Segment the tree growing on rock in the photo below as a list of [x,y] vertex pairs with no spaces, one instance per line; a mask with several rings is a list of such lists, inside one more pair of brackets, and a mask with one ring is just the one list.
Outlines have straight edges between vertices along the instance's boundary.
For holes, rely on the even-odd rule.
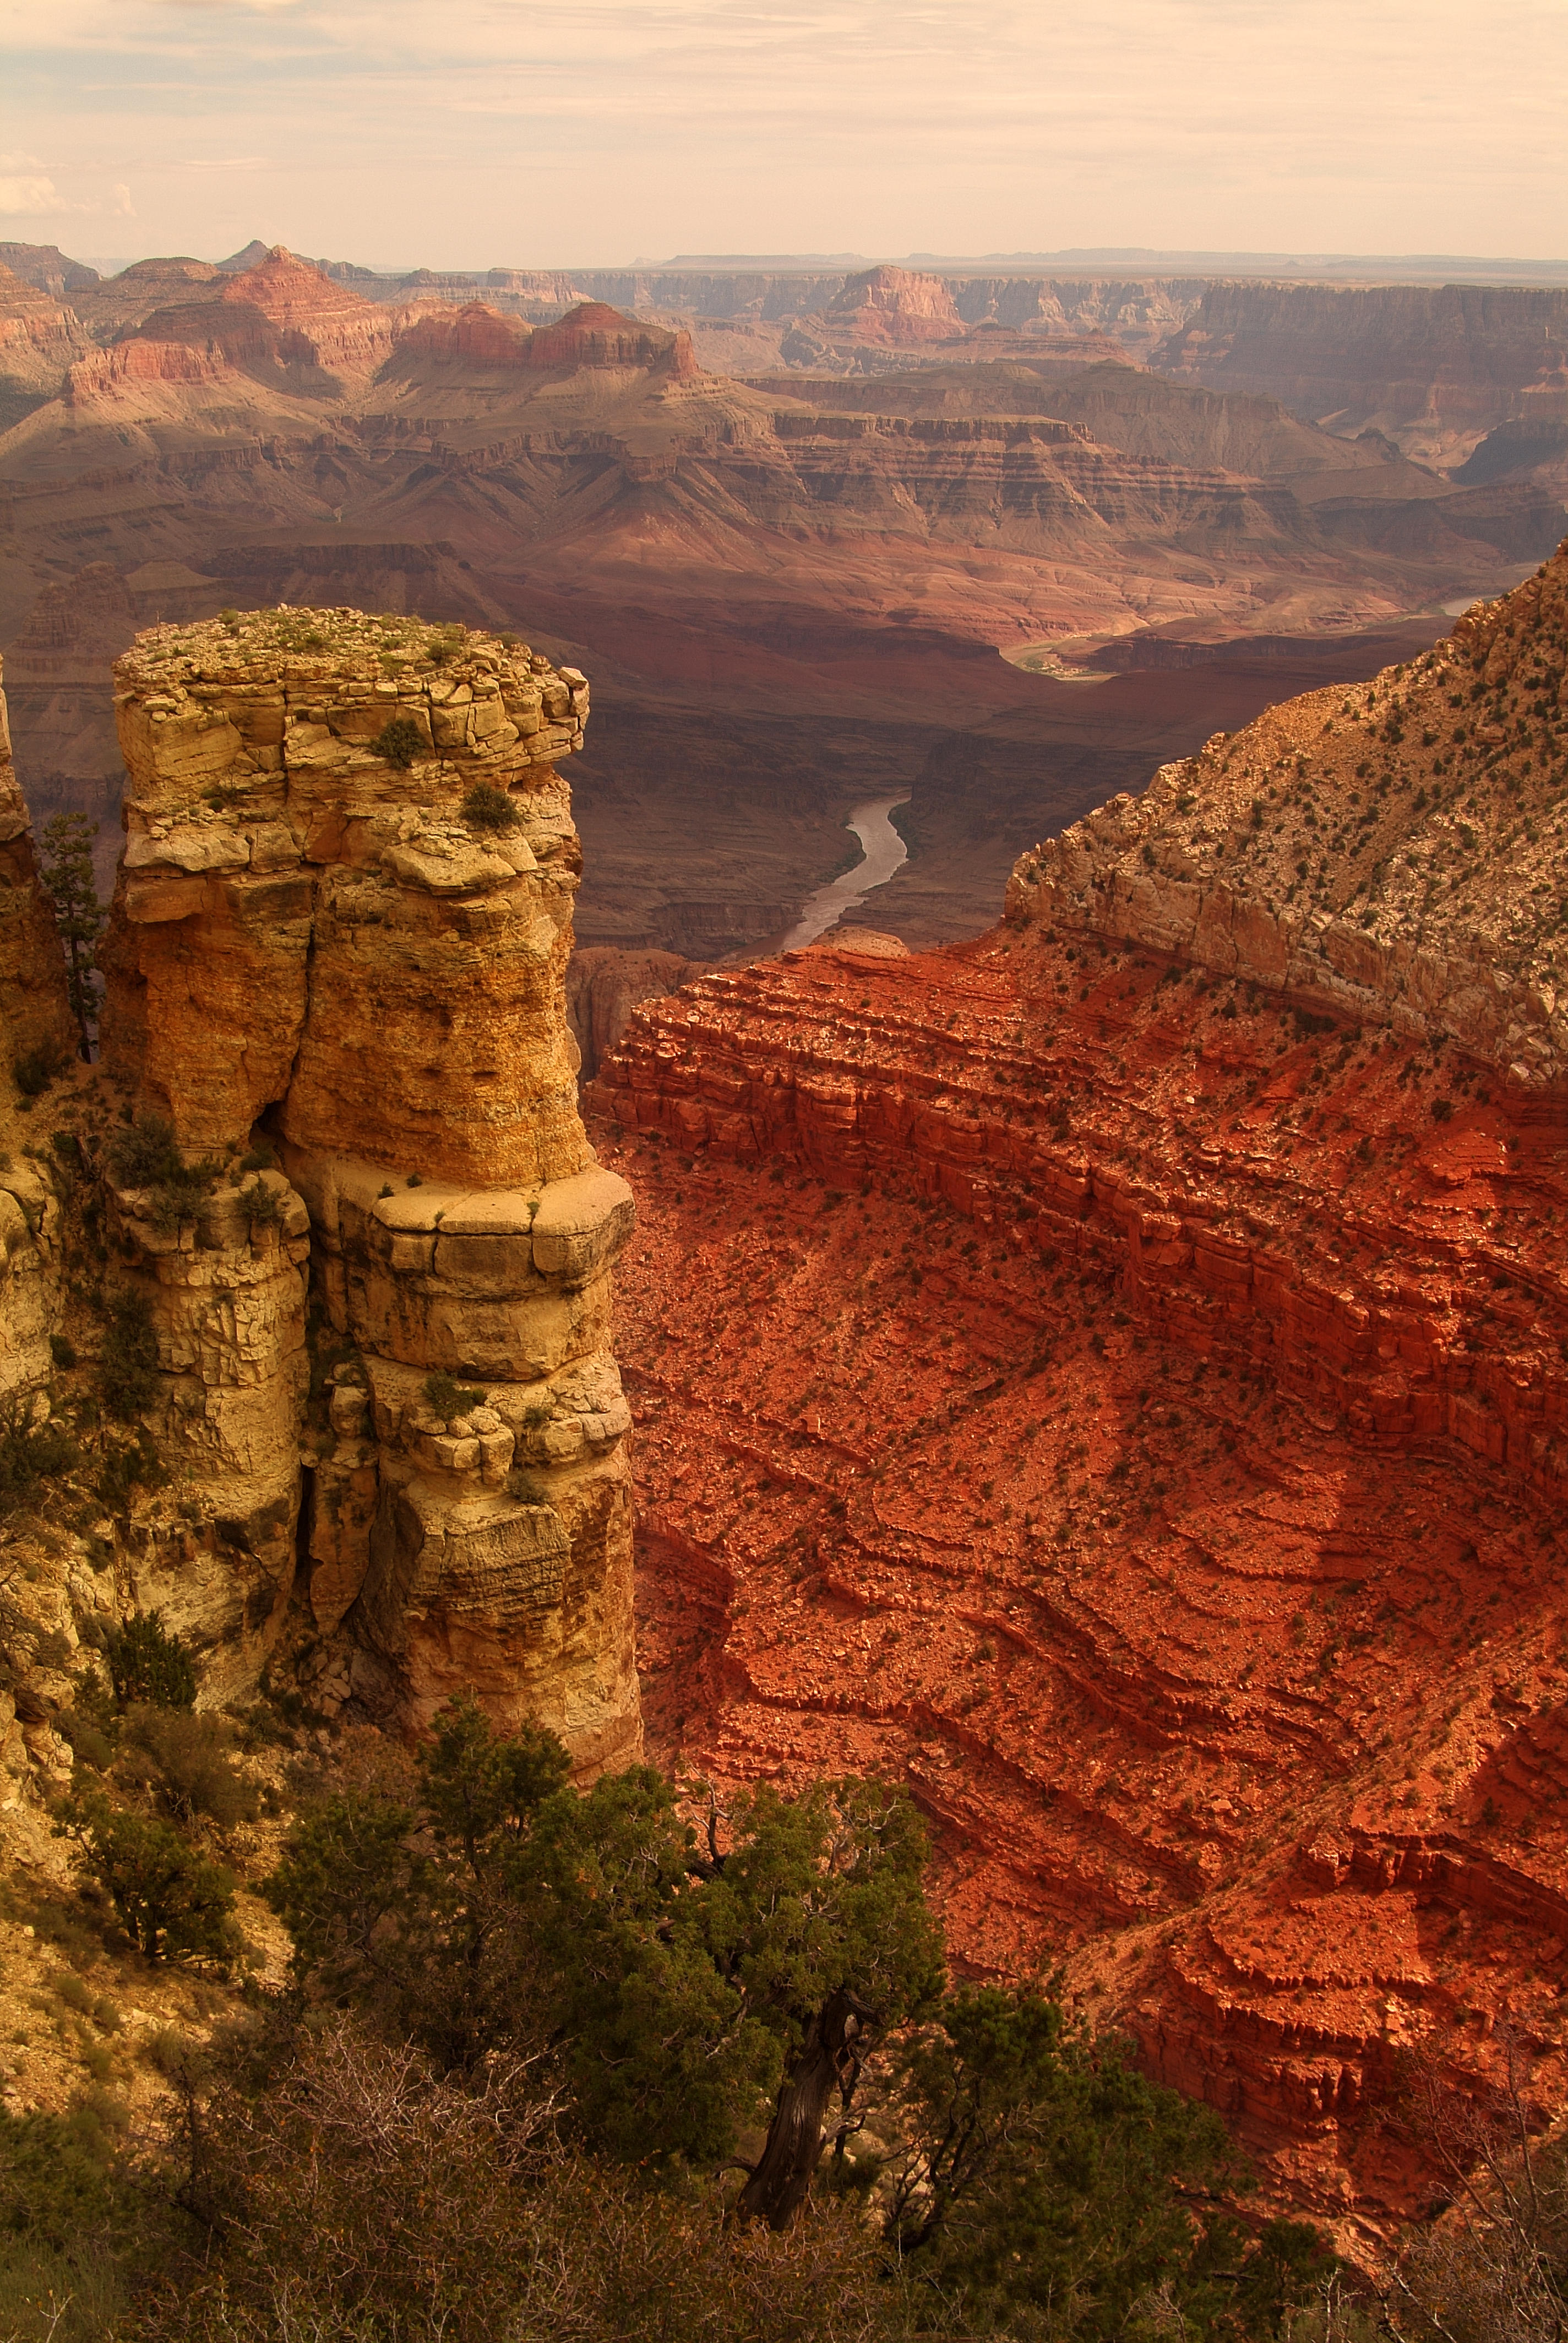
[[40,875],[43,889],[51,904],[65,960],[68,1001],[79,1029],[81,1059],[91,1061],[98,1011],[97,949],[106,916],[95,890],[91,848],[100,827],[79,813],[55,816],[45,828]]

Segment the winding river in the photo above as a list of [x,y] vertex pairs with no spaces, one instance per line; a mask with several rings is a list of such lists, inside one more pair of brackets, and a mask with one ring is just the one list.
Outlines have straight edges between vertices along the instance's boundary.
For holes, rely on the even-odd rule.
[[850,870],[813,892],[802,907],[800,917],[779,948],[783,950],[800,949],[812,942],[860,903],[868,894],[889,880],[908,859],[908,847],[889,818],[895,808],[909,801],[906,795],[869,801],[852,809],[845,825],[860,842],[863,859]]

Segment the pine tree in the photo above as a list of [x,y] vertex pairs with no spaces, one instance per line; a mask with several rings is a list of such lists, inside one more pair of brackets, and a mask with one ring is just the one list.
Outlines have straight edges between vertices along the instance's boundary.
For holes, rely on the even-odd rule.
[[91,847],[100,827],[80,813],[55,816],[45,827],[41,877],[43,888],[51,903],[66,962],[68,1002],[79,1026],[81,1057],[90,1062],[97,1017],[96,949],[106,916],[95,890]]

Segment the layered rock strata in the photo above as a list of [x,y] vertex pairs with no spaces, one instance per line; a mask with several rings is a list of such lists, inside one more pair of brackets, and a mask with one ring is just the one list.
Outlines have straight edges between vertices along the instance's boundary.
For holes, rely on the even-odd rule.
[[[1290,990],[1113,928],[1091,883],[1041,910],[1048,848],[1014,881],[1024,920],[973,945],[899,960],[827,950],[689,982],[678,1001],[643,1004],[590,1096],[645,1198],[649,1243],[635,1252],[621,1298],[622,1349],[639,1403],[651,1728],[722,1784],[858,1766],[903,1777],[939,1825],[953,1949],[976,1968],[1022,1970],[1065,1956],[1083,2006],[1130,2028],[1151,2069],[1223,2109],[1286,2197],[1373,2227],[1421,2204],[1434,2183],[1399,2099],[1410,2052],[1461,2097],[1494,2086],[1509,2043],[1543,2113],[1568,2107],[1559,2012],[1568,1970],[1568,1835],[1560,1792],[1568,1684],[1563,1497],[1568,1485],[1568,1105],[1501,1030],[1491,1056],[1368,1000]],[[1509,918],[1555,866],[1554,798],[1529,799],[1539,768],[1451,738],[1428,743],[1489,855],[1476,899]],[[1303,746],[1320,831],[1332,838],[1369,799],[1310,702],[1265,721]],[[1558,622],[1532,627],[1557,567],[1457,639],[1558,670]],[[1223,756],[1200,761],[1147,833],[1158,859],[1175,823],[1224,832]]]
[[1304,1031],[1291,1009],[1139,951],[1001,933],[975,946],[892,960],[825,951],[689,984],[676,1002],[644,1004],[591,1097],[604,1151],[636,1181],[646,1228],[618,1298],[621,1354],[638,1411],[643,1670],[654,1740],[726,1785],[857,1767],[906,1780],[938,1829],[950,1945],[968,1967],[1022,1972],[1065,1956],[1085,2007],[1133,2031],[1154,2071],[1222,2109],[1287,2199],[1373,2226],[1411,2208],[1432,2182],[1400,2121],[1398,2052],[1423,2046],[1462,2090],[1495,2077],[1499,2027],[1513,2027],[1545,2106],[1568,2103],[1556,2026],[1568,1855],[1553,1769],[1565,1699],[1563,1505],[1568,1452],[1563,1127],[1457,1057],[1346,1030]]
[[1330,688],[1271,709],[1236,736],[1214,736],[1197,758],[1163,767],[1141,797],[1119,796],[1020,862],[1007,894],[1007,918],[1020,927],[1070,925],[1154,948],[1348,1017],[1373,1019],[1413,1038],[1452,1038],[1530,1088],[1554,1088],[1568,1072],[1568,545],[1513,595],[1473,609],[1432,650],[1349,691]]
[[[191,1218],[152,1190],[119,1199],[126,1265],[156,1320],[165,1433],[210,1516],[240,1517],[243,1544],[271,1589],[255,1601],[263,1642],[282,1631],[291,1594],[313,1627],[297,1664],[318,1704],[423,1720],[447,1695],[471,1686],[497,1716],[546,1721],[590,1771],[635,1752],[638,1727],[631,1635],[626,1411],[609,1343],[609,1267],[632,1222],[629,1191],[598,1166],[578,1115],[563,987],[579,858],[559,760],[581,742],[588,686],[516,642],[333,609],[270,611],[145,634],[116,669],[127,838],[106,950],[105,1064],[146,1118],[165,1119],[186,1161],[241,1167]],[[206,1578],[214,1614],[233,1613],[235,1580]]]

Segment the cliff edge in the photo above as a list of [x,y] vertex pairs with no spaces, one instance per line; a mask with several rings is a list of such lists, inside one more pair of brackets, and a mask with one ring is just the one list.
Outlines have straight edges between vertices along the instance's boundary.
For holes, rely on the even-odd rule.
[[1471,611],[1429,652],[1348,691],[1332,687],[1271,709],[1235,737],[1214,736],[1196,758],[1162,767],[1141,797],[1120,795],[1019,863],[1007,893],[1006,918],[1019,927],[1066,925],[1167,952],[1344,1016],[1386,1022],[1409,1038],[1450,1038],[1533,1089],[1556,1085],[1568,1069],[1568,943],[1562,941],[1568,882],[1568,716],[1563,696],[1568,657],[1568,544],[1513,594]]

